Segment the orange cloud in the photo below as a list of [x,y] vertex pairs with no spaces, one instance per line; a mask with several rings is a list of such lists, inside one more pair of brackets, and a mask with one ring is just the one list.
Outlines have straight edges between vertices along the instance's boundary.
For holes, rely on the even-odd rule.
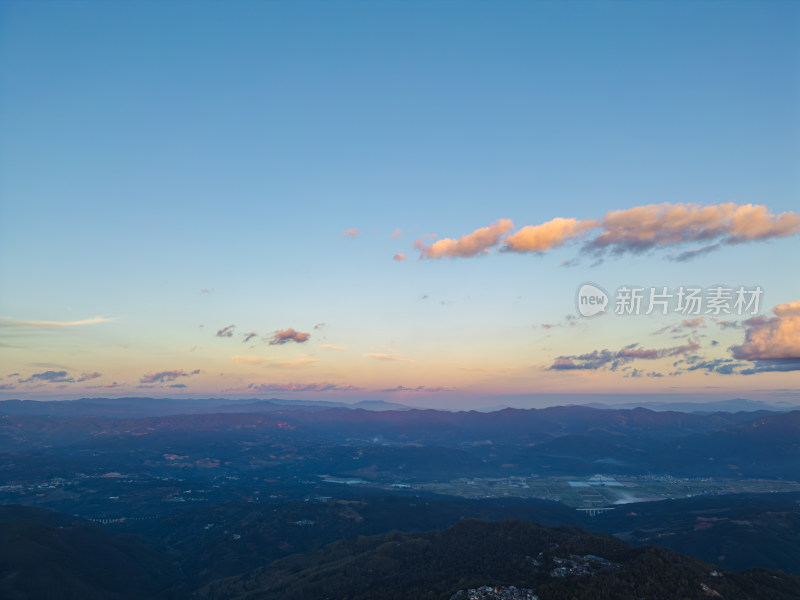
[[356,237],[361,234],[360,230],[356,228],[351,228],[342,232],[342,235],[346,237]]
[[772,309],[775,317],[758,316],[745,321],[746,335],[744,344],[732,348],[733,356],[738,359],[755,361],[772,360],[789,360],[800,361],[800,300],[778,305]]
[[398,253],[394,255],[393,260],[398,261],[403,261],[407,259],[407,257],[405,254],[401,253]]
[[421,257],[429,258],[458,257],[469,257],[488,252],[489,248],[497,245],[505,234],[513,228],[513,222],[508,219],[501,219],[489,226],[477,229],[471,233],[462,235],[458,240],[447,238],[437,241],[429,246],[425,245],[422,237],[413,244],[421,253]]
[[561,245],[568,241],[575,239],[583,235],[587,230],[597,227],[597,222],[593,220],[579,220],[572,218],[563,218],[557,217],[543,224],[525,226],[516,233],[505,238],[505,245],[504,250],[516,252],[541,252]]

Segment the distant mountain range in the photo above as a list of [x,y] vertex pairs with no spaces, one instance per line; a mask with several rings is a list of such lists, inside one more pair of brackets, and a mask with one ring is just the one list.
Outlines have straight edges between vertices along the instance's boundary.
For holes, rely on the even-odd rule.
[[[506,474],[590,475],[601,471],[622,474],[668,473],[693,477],[778,477],[795,480],[800,469],[800,448],[796,442],[800,424],[800,412],[716,412],[708,414],[636,409],[603,409],[575,406],[534,409],[507,409],[490,413],[425,410],[381,411],[347,408],[313,408],[274,405],[268,402],[230,405],[231,412],[214,413],[214,403],[198,404],[190,413],[140,417],[83,415],[101,404],[64,403],[67,415],[48,412],[61,409],[61,403],[6,402],[0,405],[0,452],[83,444],[101,451],[104,444],[125,445],[133,452],[153,451],[175,442],[173,454],[207,453],[204,445],[221,436],[237,444],[227,447],[231,460],[267,441],[296,459],[281,464],[311,472],[336,472],[350,477],[428,479],[488,476],[501,470]],[[161,411],[158,399],[139,404],[142,410]],[[44,410],[44,415],[26,412]]]
[[650,402],[628,403],[614,403],[610,404],[600,403],[587,403],[582,406],[603,409],[630,409],[640,407],[655,411],[670,411],[700,413],[729,412],[739,412],[770,411],[779,412],[795,410],[799,407],[785,402],[780,402],[772,404],[740,398],[708,402]]
[[[356,410],[385,411],[401,411],[418,410],[402,404],[377,400],[365,400],[352,403],[314,400],[256,399],[238,399],[234,400],[219,398],[186,399],[135,397],[117,398],[86,398],[71,400],[44,401],[26,400],[0,400],[0,414],[74,416],[140,417],[188,414],[232,413],[258,413],[291,410],[315,411],[336,408]],[[768,403],[739,398],[709,402],[650,401],[636,402],[575,404],[571,405],[608,410],[643,408],[659,412],[667,411],[710,414],[716,412],[755,412],[759,411],[786,412],[800,408],[787,402]],[[498,407],[491,410],[482,410],[478,412],[491,413],[506,410],[534,410],[519,408]],[[437,412],[476,412],[462,411],[438,410]]]
[[299,401],[276,399],[253,399],[237,400],[215,399],[188,399],[133,397],[122,398],[87,398],[72,400],[48,401],[22,400],[8,400],[0,401],[0,414],[67,416],[83,416],[134,417],[161,416],[189,414],[234,413],[249,413],[272,412],[290,409],[301,410],[321,410],[333,408],[361,409],[378,411],[391,410],[410,410],[405,405],[375,400],[367,400],[349,404],[325,401]]

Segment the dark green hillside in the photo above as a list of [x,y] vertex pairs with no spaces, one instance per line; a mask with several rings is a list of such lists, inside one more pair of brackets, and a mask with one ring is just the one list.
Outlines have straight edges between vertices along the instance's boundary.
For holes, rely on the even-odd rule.
[[14,506],[0,506],[0,599],[15,600],[139,600],[185,597],[177,589],[169,590],[180,583],[180,575],[160,553],[133,537],[110,533],[99,527],[85,521],[45,510]]
[[778,573],[750,572],[742,574],[715,574],[712,566],[662,549],[649,546],[633,548],[616,539],[575,528],[551,528],[519,521],[495,523],[467,520],[443,531],[420,534],[390,533],[372,537],[334,543],[315,553],[288,557],[243,576],[216,581],[201,590],[199,596],[205,600],[323,600],[398,600],[411,598],[446,600],[459,590],[487,585],[511,585],[534,589],[542,600],[615,599],[681,600],[685,598],[706,598],[718,593],[728,600],[768,598],[778,600],[800,599],[800,577]]

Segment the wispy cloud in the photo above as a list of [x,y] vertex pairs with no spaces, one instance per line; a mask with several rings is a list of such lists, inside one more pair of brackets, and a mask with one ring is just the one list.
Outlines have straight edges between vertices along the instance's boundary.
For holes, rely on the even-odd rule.
[[402,234],[402,230],[398,228],[399,229],[395,229],[391,236],[394,240],[395,239],[399,238]]
[[232,337],[234,333],[235,326],[234,324],[224,327],[216,332],[216,337],[228,337],[228,338]]
[[738,329],[744,327],[744,323],[734,320],[720,320],[712,317],[711,320],[717,324],[720,328],[725,329]]
[[367,353],[362,355],[365,357],[372,358],[378,360],[385,361],[408,362],[410,363],[414,361],[412,359],[400,357],[392,354],[382,353]]
[[405,261],[407,258],[406,254],[401,253],[397,253],[393,256],[393,260],[398,261]]
[[231,357],[232,361],[238,364],[255,365],[266,365],[272,367],[297,367],[312,364],[321,360],[308,357],[303,357],[287,360],[276,357],[268,357],[248,355],[236,355]]
[[85,372],[81,374],[77,381],[82,382],[99,378],[103,375],[101,373],[94,371],[96,372]]
[[558,356],[548,370],[595,370],[603,368],[607,368],[613,371],[622,365],[635,360],[653,360],[681,355],[697,350],[701,346],[691,339],[687,344],[665,348],[649,349],[640,347],[638,343],[631,344],[617,351],[605,349],[577,355]]
[[321,344],[318,348],[325,349],[339,351],[345,351],[349,348],[345,346],[341,346],[330,344]]
[[716,373],[724,375],[728,375],[736,373],[736,369],[743,367],[747,363],[741,363],[732,359],[721,358],[715,359],[707,359],[696,361],[686,367],[685,371],[705,371],[708,373]]
[[251,339],[258,336],[258,334],[254,332],[249,332],[251,333],[244,334],[243,344],[244,343],[249,342]]
[[290,368],[303,366],[320,362],[320,359],[318,359],[307,357],[290,360],[284,360],[272,362],[267,366],[276,367],[286,367]]
[[52,328],[69,327],[98,324],[103,323],[114,322],[115,318],[95,317],[94,318],[72,321],[58,321],[36,320],[30,320],[6,318],[0,318],[0,327],[9,328],[15,327],[20,328]]
[[155,372],[149,372],[145,374],[140,378],[139,382],[143,384],[166,383],[175,381],[179,378],[185,377],[189,377],[200,374],[201,371],[199,369],[189,372],[179,369],[177,370]]
[[349,237],[357,237],[357,236],[361,235],[361,231],[359,229],[355,228],[351,228],[342,232],[342,236]]
[[675,262],[686,262],[712,252],[720,248],[721,244],[720,242],[715,242],[717,243],[707,245],[699,248],[691,249],[681,252],[676,255],[668,255],[667,258]]
[[399,385],[394,388],[380,390],[381,392],[392,393],[430,393],[449,392],[454,390],[452,388],[440,387],[428,387],[424,386],[410,387]]
[[250,356],[246,355],[236,355],[231,357],[232,361],[238,364],[243,364],[256,365],[261,364],[272,361],[277,361],[279,358],[274,357]]
[[706,327],[704,316],[699,316],[694,318],[682,320],[681,323],[674,325],[667,325],[654,332],[654,335],[658,335],[666,332],[676,334],[688,331],[692,331],[697,329]]
[[324,328],[326,324],[327,323],[321,322],[314,325],[313,329],[315,330],[319,330]]
[[563,321],[556,323],[550,323],[540,324],[539,327],[546,330],[564,327],[568,326],[573,327],[578,325],[575,315],[567,315]]
[[0,384],[0,390],[11,390],[16,389],[15,385],[8,383],[4,383],[6,384]]
[[279,330],[274,333],[269,341],[270,345],[280,345],[291,342],[300,343],[304,343],[310,338],[310,334],[296,331],[292,327],[284,330]]
[[74,378],[68,375],[67,371],[57,371],[49,370],[39,373],[35,373],[26,379],[19,379],[17,383],[74,383]]
[[488,367],[466,366],[459,366],[458,369],[463,371],[490,374],[510,373],[516,371],[520,370],[520,367],[514,367],[510,366],[506,367]]
[[267,392],[271,393],[280,392],[343,392],[356,391],[361,389],[355,386],[335,384],[323,382],[317,383],[271,383],[249,384],[247,389],[257,392]]
[[116,388],[120,386],[120,384],[115,381],[113,382],[109,382],[101,385],[89,386],[87,386],[91,389],[111,389]]

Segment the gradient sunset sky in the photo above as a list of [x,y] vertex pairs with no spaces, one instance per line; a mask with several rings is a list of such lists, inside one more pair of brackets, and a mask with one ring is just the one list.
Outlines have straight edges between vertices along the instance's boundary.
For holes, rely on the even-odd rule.
[[[800,3],[782,2],[44,2],[0,2],[0,398],[32,399],[130,396],[381,400],[452,409],[652,398],[711,399],[739,398],[800,403]],[[756,313],[677,312],[617,315],[614,298],[621,286],[645,288],[644,313],[650,287],[675,293],[681,288],[763,290]],[[577,290],[590,282],[609,294],[607,314],[587,318],[578,314]]]

